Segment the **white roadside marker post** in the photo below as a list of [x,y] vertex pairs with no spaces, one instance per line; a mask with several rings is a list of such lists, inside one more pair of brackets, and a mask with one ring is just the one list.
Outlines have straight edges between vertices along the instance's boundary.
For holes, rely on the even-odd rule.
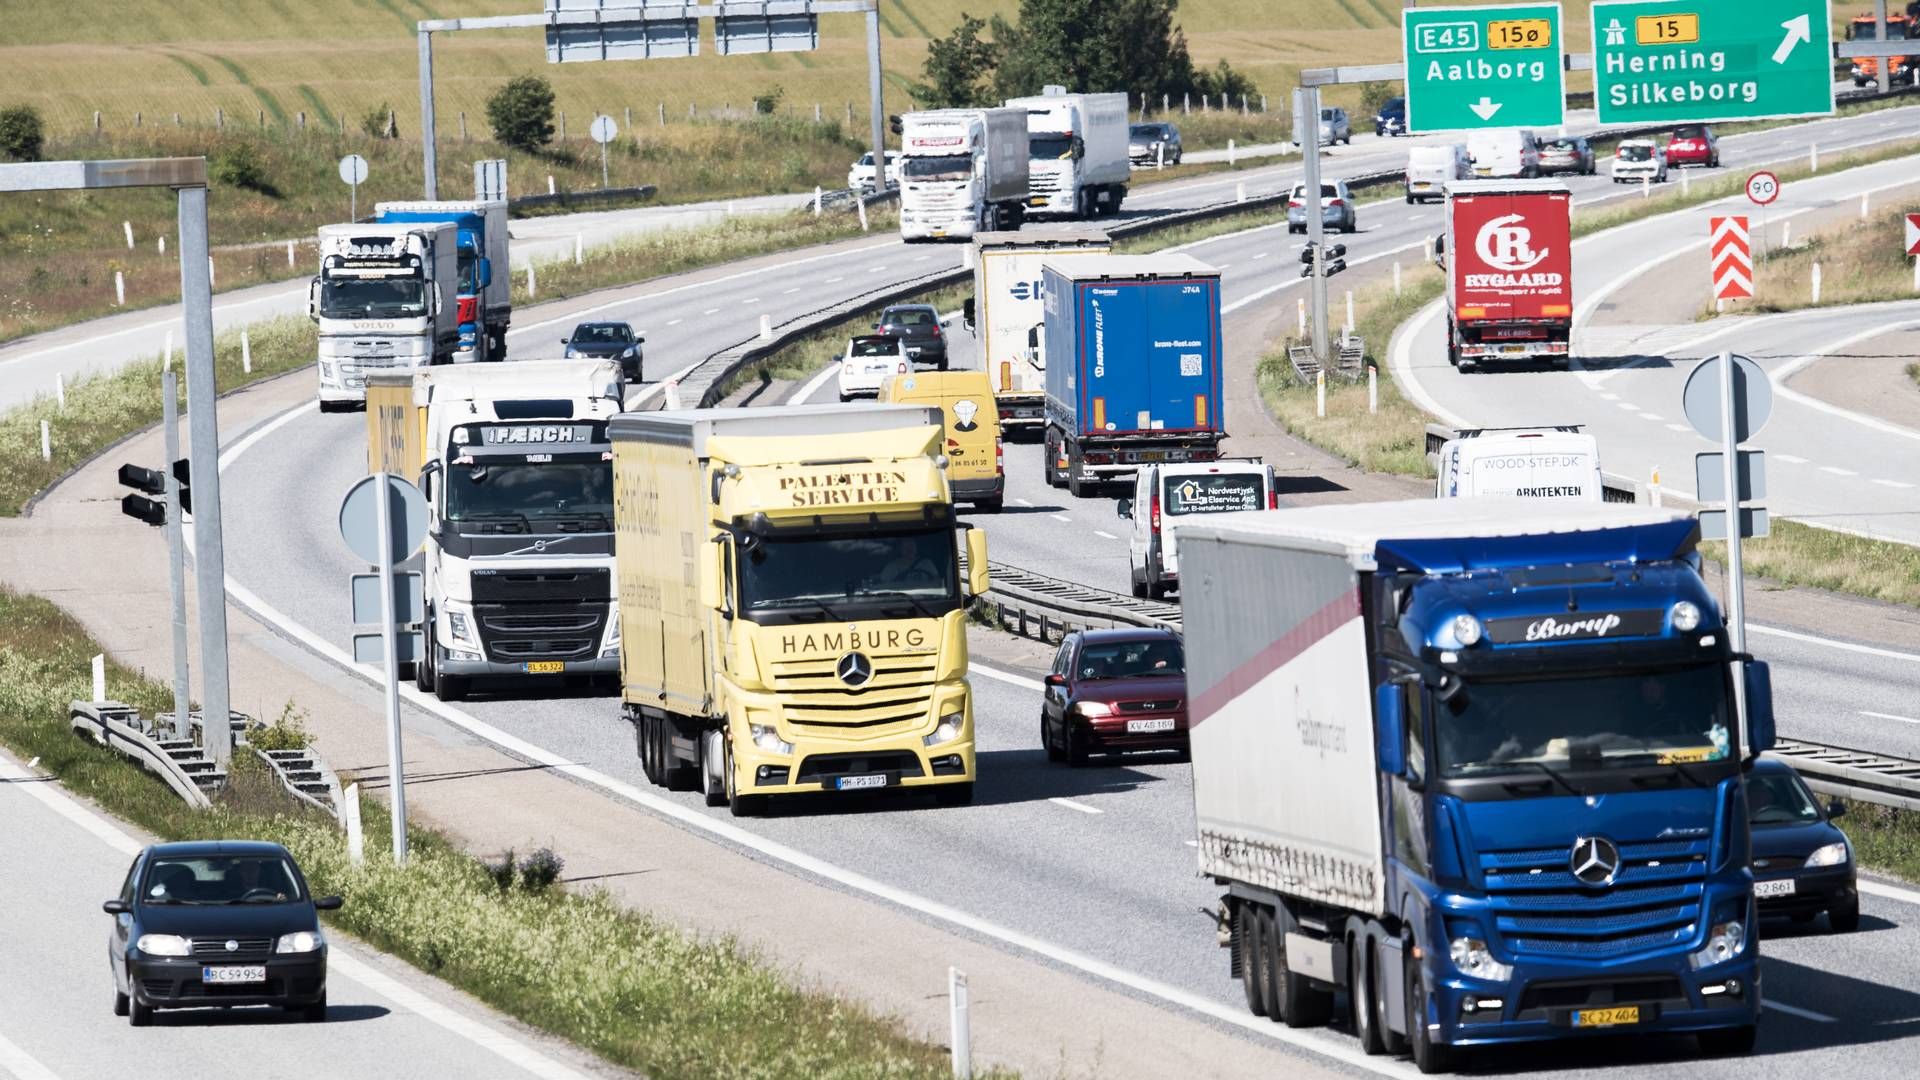
[[574,261],[576,266],[583,265],[583,235],[577,232],[575,236],[574,253]]
[[1236,185],[1236,203],[1244,203],[1246,200],[1246,186],[1244,182],[1238,182]]
[[116,301],[116,306],[125,306],[125,286],[124,275],[122,271],[115,271],[114,276],[114,281]]
[[1230,138],[1228,142],[1227,153],[1229,166],[1232,167],[1236,164],[1236,149],[1235,140]]
[[50,423],[43,419],[40,423],[41,433],[41,450],[44,463],[51,461],[51,448]]
[[241,336],[241,350],[243,373],[251,374],[252,370],[249,333],[246,329],[242,327]]
[[952,1074],[955,1080],[971,1080],[972,1074],[970,1044],[970,1014],[967,976],[957,968],[949,967],[949,982]]
[[1688,196],[1690,192],[1690,174],[1686,169],[1680,169],[1681,187],[1683,198]]
[[1818,146],[1814,143],[1810,143],[1809,150],[1809,163],[1810,171],[1817,172],[1819,168]]
[[1305,338],[1307,326],[1306,303],[1305,298],[1297,298],[1298,333],[1300,337]]
[[1783,223],[1781,247],[1784,252],[1790,245],[1792,222],[1789,220]]
[[[864,198],[860,197],[856,192],[856,204],[860,225],[863,232],[869,231],[869,225]],[[729,205],[729,214],[731,214],[731,202]]]
[[91,660],[92,692],[94,701],[99,702],[107,700],[107,693],[104,654],[96,654]]
[[1318,418],[1324,419],[1326,415],[1326,377],[1324,369],[1316,372],[1316,410]]
[[823,192],[821,186],[816,185],[812,206],[813,214],[816,218],[821,217]]
[[1819,262],[1813,262],[1811,270],[1811,303],[1816,306],[1820,303],[1822,288],[1822,270]]
[[286,242],[287,261],[290,268],[296,266],[295,257],[295,245],[294,241],[290,240]]
[[357,782],[349,785],[343,793],[342,822],[345,831],[350,862],[355,866],[364,864],[364,836],[362,824],[359,784]]
[[1396,298],[1402,296],[1402,269],[1400,261],[1396,260],[1392,266],[1392,273],[1393,287]]
[[1368,406],[1370,414],[1376,414],[1378,402],[1377,387],[1377,369],[1375,365],[1368,364]]
[[1352,290],[1347,290],[1345,295],[1346,305],[1346,317],[1343,332],[1343,338],[1351,336],[1355,326],[1354,303]]
[[531,302],[537,295],[536,274],[533,261],[530,258],[527,268],[527,283],[528,297]]
[[1868,219],[1869,213],[1870,197],[1868,192],[1862,192],[1860,199],[1860,216],[1862,220]]
[[135,245],[133,233],[130,221],[123,221],[123,229],[125,236],[126,244],[129,251],[134,250]]
[[759,317],[759,336],[761,340],[766,341],[772,340],[773,334],[770,314],[761,314]]
[[1657,464],[1652,467],[1649,491],[1652,506],[1658,508],[1662,506],[1662,495],[1660,475],[1660,468]]
[[163,370],[170,370],[174,348],[174,340],[173,333],[170,328],[164,335],[163,354]]
[[60,373],[56,372],[55,379],[55,386],[57,406],[60,411],[64,412],[66,405],[66,399],[64,387],[64,376]]

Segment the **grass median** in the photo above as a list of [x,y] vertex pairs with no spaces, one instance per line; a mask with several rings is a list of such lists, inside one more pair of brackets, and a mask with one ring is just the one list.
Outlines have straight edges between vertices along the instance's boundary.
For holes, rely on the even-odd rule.
[[[1774,517],[1769,537],[1742,541],[1744,572],[1782,585],[1810,587],[1920,608],[1920,547],[1857,536]],[[1718,542],[1702,543],[1702,554],[1725,564],[1726,546]]]
[[[752,381],[802,381],[810,378],[844,357],[850,336],[871,332],[871,327],[886,304],[875,304],[834,323],[805,335],[758,362],[743,368],[721,385],[721,399],[731,396]],[[942,289],[897,303],[933,304],[937,311],[944,313],[958,309],[966,297],[972,295],[972,284],[968,283]]]
[[[1790,248],[1771,247],[1755,264],[1755,294],[1752,301],[1729,306],[1738,313],[1774,313],[1808,308],[1917,299],[1920,293],[1915,287],[1912,259],[1904,254],[1906,208],[1897,204],[1863,220],[1849,220],[1815,232]],[[1815,266],[1821,269],[1821,291],[1817,304],[1813,298],[1811,284]],[[1702,308],[1701,318],[1709,318],[1717,313],[1710,302]]]
[[[316,892],[347,898],[328,923],[395,955],[535,1027],[577,1043],[616,1064],[659,1078],[832,1076],[944,1079],[951,1071],[944,1049],[905,1036],[896,1021],[846,999],[798,985],[787,974],[729,939],[698,939],[649,914],[628,911],[602,891],[575,892],[549,886],[526,872],[504,876],[430,830],[410,829],[411,859],[403,870],[392,865],[384,811],[369,801],[366,817],[367,860],[357,867],[348,859],[343,835],[331,819],[281,795],[270,778],[243,765],[211,811],[195,811],[129,759],[74,736],[67,723],[68,701],[91,697],[89,658],[102,650],[68,614],[45,600],[0,589],[0,743],[108,812],[166,840],[242,837],[280,842],[295,853]],[[171,706],[166,686],[109,663],[109,695],[152,713]],[[97,882],[104,898],[118,882]]]

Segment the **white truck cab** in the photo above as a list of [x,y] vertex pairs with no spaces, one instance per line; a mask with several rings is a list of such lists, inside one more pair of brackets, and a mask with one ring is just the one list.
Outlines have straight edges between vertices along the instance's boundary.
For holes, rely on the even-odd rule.
[[1133,497],[1118,503],[1118,515],[1133,522],[1129,538],[1129,562],[1133,596],[1159,598],[1178,586],[1179,574],[1176,526],[1185,519],[1204,514],[1278,508],[1273,468],[1258,459],[1222,459],[1211,462],[1144,466],[1136,473]]
[[1603,493],[1597,440],[1576,425],[1553,427],[1461,430],[1443,445],[1438,454],[1436,495],[1440,498],[1495,495],[1512,496],[1556,502],[1603,502]]

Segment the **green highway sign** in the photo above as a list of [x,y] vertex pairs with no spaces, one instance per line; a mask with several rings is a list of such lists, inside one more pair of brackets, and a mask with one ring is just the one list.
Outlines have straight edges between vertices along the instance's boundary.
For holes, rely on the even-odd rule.
[[1497,6],[1404,9],[1403,20],[1407,126],[1410,133],[1500,128],[1549,127],[1564,123],[1564,52],[1560,3],[1534,3]]
[[1599,122],[1604,125],[1712,121],[1827,115],[1834,112],[1830,0],[1597,0],[1592,9],[1594,78]]

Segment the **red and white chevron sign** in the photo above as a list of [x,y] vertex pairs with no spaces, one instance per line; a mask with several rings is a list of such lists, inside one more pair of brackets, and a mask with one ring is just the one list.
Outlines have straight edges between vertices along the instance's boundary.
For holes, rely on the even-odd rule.
[[1715,300],[1750,299],[1753,295],[1753,268],[1747,218],[1742,216],[1711,217],[1711,261]]
[[1910,213],[1905,216],[1905,234],[1907,255],[1920,256],[1920,213]]

